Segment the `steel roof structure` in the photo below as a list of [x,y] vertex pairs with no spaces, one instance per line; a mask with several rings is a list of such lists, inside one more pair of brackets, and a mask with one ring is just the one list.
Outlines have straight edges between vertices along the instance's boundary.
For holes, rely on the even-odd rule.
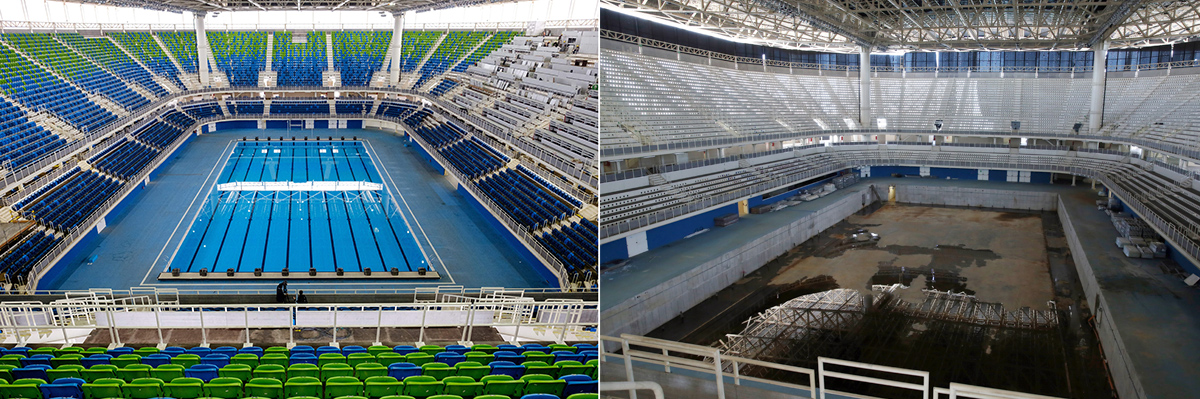
[[878,51],[1031,50],[1073,50],[1091,48],[1105,39],[1110,39],[1110,47],[1133,47],[1187,41],[1200,34],[1200,2],[1184,0],[600,0],[604,8],[671,24],[740,42],[795,49],[817,49],[848,52],[865,45]]

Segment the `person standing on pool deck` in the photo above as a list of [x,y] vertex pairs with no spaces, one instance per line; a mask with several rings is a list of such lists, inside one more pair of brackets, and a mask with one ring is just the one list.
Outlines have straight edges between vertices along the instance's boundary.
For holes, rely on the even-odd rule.
[[288,302],[287,299],[287,281],[284,281],[277,285],[276,294],[276,299],[277,303],[284,303]]

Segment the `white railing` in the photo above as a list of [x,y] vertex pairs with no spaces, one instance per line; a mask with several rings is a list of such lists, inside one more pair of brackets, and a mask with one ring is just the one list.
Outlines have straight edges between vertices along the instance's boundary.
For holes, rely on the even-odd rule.
[[[1061,399],[1046,396],[954,383],[950,383],[948,388],[931,387],[929,372],[821,357],[819,357],[817,370],[727,355],[717,348],[626,334],[617,337],[601,336],[600,360],[602,364],[619,363],[625,368],[626,383],[619,387],[600,388],[605,391],[628,390],[631,399],[637,399],[635,382],[648,382],[644,378],[640,381],[634,367],[647,368],[672,374],[676,368],[690,371],[687,376],[693,378],[712,378],[715,383],[717,398],[725,399],[728,389],[725,384],[731,380],[736,387],[747,381],[773,386],[771,391],[797,397],[820,398],[871,398],[858,394],[825,389],[825,378],[833,378],[906,389],[921,393],[924,399],[960,398],[989,399]],[[745,376],[739,372],[745,365],[777,372],[790,373],[788,381],[801,381],[807,376],[808,386],[783,381]],[[897,380],[855,374],[848,371],[830,371],[826,366],[835,366],[842,370],[849,368],[872,371],[877,377],[881,372],[900,376]],[[911,382],[918,377],[922,383]],[[697,377],[695,372],[701,373],[702,377]],[[610,382],[616,379],[605,379]]]
[[[636,378],[634,371],[634,362],[658,366],[668,373],[677,368],[711,374],[716,385],[717,398],[722,399],[726,397],[725,383],[727,378],[731,378],[733,384],[739,386],[746,382],[765,383],[781,387],[799,397],[802,391],[804,397],[816,398],[816,373],[811,369],[774,363],[728,355],[717,348],[626,334],[622,334],[619,338],[605,336],[601,336],[601,343],[611,342],[613,347],[619,348],[620,352],[605,350],[609,345],[601,345],[600,359],[602,363],[619,359],[623,364],[627,381],[634,382]],[[744,375],[740,372],[745,365],[796,375],[796,381],[807,379],[809,385],[800,385]],[[637,399],[637,394],[630,389],[630,399]],[[639,348],[647,348],[653,351],[644,351]]]
[[[557,287],[522,288],[518,287],[477,287],[451,286],[417,287],[405,286],[385,288],[310,288],[301,283],[291,283],[291,287],[301,286],[305,293],[315,295],[321,294],[346,295],[366,294],[377,295],[414,295],[418,293],[434,295],[455,294],[471,294],[488,295],[498,293],[520,296],[526,294],[544,294],[561,293],[565,291]],[[161,288],[151,286],[133,287],[126,289],[105,289],[107,294],[132,296],[153,294],[160,296],[167,292],[178,303],[178,295],[271,295],[275,293],[274,288],[245,288],[229,288],[214,285],[211,289],[193,288],[189,289]],[[24,293],[28,295],[44,295],[61,296],[80,292],[75,290],[32,290]],[[157,303],[164,301],[160,298]]]
[[[436,302],[414,303],[325,304],[268,303],[258,304],[186,304],[135,303],[99,296],[93,296],[100,299],[46,304],[34,302],[0,303],[0,328],[16,337],[20,346],[24,346],[28,335],[38,334],[39,330],[62,331],[63,337],[53,337],[40,343],[69,343],[69,330],[89,332],[94,329],[108,330],[116,345],[122,345],[121,332],[131,330],[157,330],[160,344],[166,344],[163,332],[170,329],[199,329],[205,346],[209,329],[245,329],[246,344],[250,344],[249,329],[288,329],[288,343],[295,343],[294,331],[298,328],[376,328],[375,342],[380,342],[383,328],[419,327],[418,343],[425,340],[425,330],[432,328],[462,327],[461,342],[470,342],[475,327],[513,327],[512,343],[520,339],[520,329],[546,330],[538,335],[552,333],[558,343],[566,342],[569,334],[586,335],[585,330],[597,328],[596,318],[598,314],[598,301],[532,301],[528,298],[505,298],[439,297]],[[538,317],[496,317],[500,312],[533,315]],[[69,324],[56,322],[58,315],[74,315]],[[76,317],[81,312],[91,313],[92,317]]]

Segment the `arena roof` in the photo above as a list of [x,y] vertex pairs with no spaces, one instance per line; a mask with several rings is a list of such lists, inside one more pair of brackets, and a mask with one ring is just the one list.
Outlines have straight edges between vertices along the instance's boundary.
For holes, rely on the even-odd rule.
[[1147,46],[1190,40],[1200,34],[1200,2],[1184,0],[744,0],[601,0],[602,7],[742,42],[796,49],[823,49],[833,51],[853,51],[860,46],[872,47],[879,51],[910,50],[1070,50],[1090,48],[1108,37],[1112,47]]
[[390,12],[423,11],[501,2],[506,0],[61,0],[66,2],[99,4],[122,7],[132,7],[175,12],[199,12],[256,11],[295,11],[299,10],[312,11],[383,11]]

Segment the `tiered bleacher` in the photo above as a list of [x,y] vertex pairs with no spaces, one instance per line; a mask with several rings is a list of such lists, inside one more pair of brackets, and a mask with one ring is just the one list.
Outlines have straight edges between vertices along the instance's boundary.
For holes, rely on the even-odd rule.
[[585,218],[580,221],[542,233],[536,238],[555,255],[567,268],[569,272],[575,272],[588,273],[595,271],[591,268],[599,261],[596,257],[598,240],[597,233],[597,226]]
[[330,114],[330,109],[328,103],[307,101],[305,102],[292,102],[275,100],[271,102],[270,110],[270,114]]
[[259,72],[265,68],[267,32],[206,32],[217,69],[225,73],[228,77],[230,86],[258,86]]
[[122,139],[118,144],[114,145],[104,152],[89,160],[93,167],[107,174],[127,180],[141,172],[160,151],[130,140]]
[[155,41],[151,33],[147,32],[119,32],[107,34],[118,42],[124,49],[130,53],[149,69],[151,73],[166,78],[181,90],[187,88],[179,77],[179,71]]
[[219,105],[209,102],[193,104],[185,104],[180,106],[190,116],[197,119],[223,115]]
[[[381,68],[392,37],[391,31],[337,31],[332,33],[333,52],[335,67],[341,74],[342,86],[367,86],[373,74]],[[409,40],[406,36],[403,40]]]
[[0,249],[0,272],[8,283],[23,283],[34,265],[42,259],[53,246],[63,239],[50,231],[28,228],[9,239]]
[[68,178],[56,185],[55,189],[19,208],[14,207],[25,219],[36,220],[39,224],[63,231],[70,231],[74,229],[103,202],[113,195],[120,186],[120,182],[92,171],[76,171]]
[[568,201],[562,199],[544,187],[536,183],[524,172],[505,170],[478,181],[487,196],[502,206],[507,213],[523,226],[533,229],[540,228],[568,217],[573,214],[571,207],[567,205]]
[[321,86],[322,72],[327,69],[327,62],[325,50],[326,40],[325,32],[307,32],[306,41],[301,43],[293,43],[293,37],[291,32],[274,32],[274,38],[272,64],[272,69],[278,72],[278,86]]
[[238,101],[236,102],[232,102],[228,105],[228,109],[235,115],[264,115],[264,103],[261,101]]
[[[441,36],[443,36],[443,32],[437,31],[419,31],[415,32],[405,32],[402,38],[401,59],[402,72],[406,73],[413,72],[420,65],[420,61],[429,53],[429,51]],[[390,72],[390,64],[387,68]]]
[[181,126],[187,125],[189,128],[192,122],[190,118],[176,111],[171,111],[164,115],[164,119],[173,120],[175,123],[151,123],[139,129],[133,133],[133,136],[143,143],[156,149],[160,150],[164,149],[184,132],[186,128]]
[[296,345],[290,349],[283,347],[196,347],[188,349],[178,346],[133,348],[127,347],[10,348],[0,352],[0,387],[9,398],[47,399],[56,398],[103,398],[148,399],[164,397],[183,399],[210,398],[325,398],[403,399],[408,398],[464,399],[598,399],[598,349],[591,344],[553,345],[527,344],[523,345],[450,345],[345,347]]
[[5,46],[0,46],[0,85],[7,96],[19,103],[27,109],[36,111],[43,110],[48,111],[80,130],[95,130],[116,119],[115,115],[90,101],[84,93],[37,66],[27,59]]
[[168,91],[153,79],[151,73],[144,68],[126,54],[106,37],[94,38],[86,38],[76,33],[61,33],[56,36],[61,40],[99,64],[115,75],[128,82],[136,84],[149,91],[156,97],[163,97],[170,95]]
[[0,154],[0,163],[4,164],[3,169],[10,170],[16,169],[45,154],[63,145],[66,141],[39,126],[26,118],[25,114],[17,107],[4,99],[0,99]]
[[467,68],[474,64],[481,59],[490,54],[508,42],[519,33],[512,31],[495,32],[490,38],[481,45],[473,52],[456,65],[452,70],[454,72],[465,72]]
[[335,107],[335,111],[337,115],[360,115],[364,114],[371,109],[371,101],[346,101],[344,100],[336,102]]
[[172,32],[158,32],[154,33],[170,51],[175,60],[186,73],[198,73],[198,56],[196,52],[197,45],[195,31]]
[[420,69],[420,76],[413,88],[420,88],[428,80],[447,71],[456,65],[458,61],[475,48],[489,34],[481,32],[473,32],[451,31],[445,39],[439,44],[430,57]]
[[430,93],[436,95],[440,96],[451,90],[453,88],[458,85],[458,82],[448,79],[444,79],[435,86],[435,87],[430,90]]
[[101,95],[129,111],[149,104],[150,100],[133,91],[121,80],[72,51],[47,34],[19,33],[5,33],[4,37],[6,41],[37,60],[91,93]]

